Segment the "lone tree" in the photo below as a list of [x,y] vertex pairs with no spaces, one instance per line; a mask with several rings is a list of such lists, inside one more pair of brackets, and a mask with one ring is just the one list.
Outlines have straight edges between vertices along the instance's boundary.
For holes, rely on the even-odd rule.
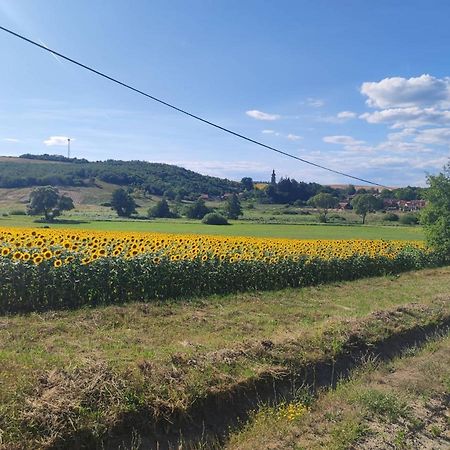
[[241,205],[240,201],[238,197],[234,192],[228,199],[227,202],[225,209],[226,214],[229,219],[238,219],[239,216],[243,214]]
[[360,215],[362,219],[362,224],[364,224],[366,217],[369,212],[373,212],[379,209],[379,205],[380,203],[378,199],[374,195],[370,194],[358,194],[352,199],[351,204],[356,214]]
[[323,218],[323,222],[327,223],[327,218],[328,210],[331,209],[336,208],[339,202],[338,198],[335,197],[328,193],[324,193],[322,192],[310,198],[307,203],[309,205],[315,207],[320,210],[321,214]]
[[421,211],[420,222],[424,227],[428,243],[431,247],[443,254],[446,259],[450,261],[450,163],[443,167],[443,172],[435,176],[427,176],[427,182],[429,186],[424,195],[428,205]]
[[245,177],[241,179],[241,185],[244,190],[251,191],[254,189],[254,185],[253,180],[251,177]]
[[173,213],[170,209],[167,200],[163,198],[163,199],[158,202],[157,203],[154,207],[150,208],[148,212],[148,216],[152,218],[173,218],[177,217],[177,214]]
[[211,212],[210,208],[207,207],[204,200],[200,198],[198,200],[187,208],[186,213],[187,217],[191,219],[203,219],[203,217],[207,214]]
[[73,199],[66,195],[60,195],[58,189],[51,186],[42,186],[44,187],[39,187],[33,190],[30,195],[30,202],[27,209],[27,213],[30,215],[37,215],[44,214],[45,221],[52,221],[64,211],[70,210],[74,208]]
[[111,206],[117,213],[121,217],[129,217],[136,212],[136,204],[134,200],[130,194],[126,192],[123,188],[119,188],[114,191],[112,195]]

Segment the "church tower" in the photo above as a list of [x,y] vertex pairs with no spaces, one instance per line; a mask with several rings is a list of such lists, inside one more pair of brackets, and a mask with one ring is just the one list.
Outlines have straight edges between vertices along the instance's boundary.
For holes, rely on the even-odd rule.
[[274,185],[276,184],[276,177],[275,170],[273,170],[271,177],[271,184]]

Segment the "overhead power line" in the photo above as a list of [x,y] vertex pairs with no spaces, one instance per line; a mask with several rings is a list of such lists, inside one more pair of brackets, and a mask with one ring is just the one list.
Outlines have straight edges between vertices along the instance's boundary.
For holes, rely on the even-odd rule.
[[263,143],[215,123],[185,110],[158,98],[143,91],[117,79],[54,50],[22,35],[0,25],[0,30],[10,34],[39,48],[74,64],[97,75],[161,104],[165,106],[220,130],[244,140],[252,143],[264,148],[312,166],[365,183],[381,187],[388,188],[387,186],[362,178],[352,175],[312,162],[289,153]]

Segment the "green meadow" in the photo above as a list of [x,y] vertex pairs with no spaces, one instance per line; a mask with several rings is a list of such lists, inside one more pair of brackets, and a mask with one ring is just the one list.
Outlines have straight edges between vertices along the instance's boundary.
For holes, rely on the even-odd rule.
[[75,219],[69,216],[63,216],[58,223],[48,224],[36,223],[34,217],[23,216],[0,217],[0,227],[40,227],[47,226],[51,228],[67,228],[106,231],[153,232],[184,234],[201,234],[235,236],[249,236],[271,238],[310,239],[375,239],[398,240],[424,240],[423,229],[419,227],[399,226],[364,225],[304,224],[270,224],[235,221],[226,226],[219,226],[205,225],[197,221],[190,221],[183,219],[137,220],[92,220],[79,218]]

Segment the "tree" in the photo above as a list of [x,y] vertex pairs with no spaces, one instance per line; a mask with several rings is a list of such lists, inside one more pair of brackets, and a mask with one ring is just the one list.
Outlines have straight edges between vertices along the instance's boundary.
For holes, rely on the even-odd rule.
[[119,188],[114,191],[112,195],[111,206],[117,213],[121,217],[129,217],[136,212],[136,204],[134,200],[130,194],[126,192],[123,188]]
[[386,189],[382,189],[380,194],[380,198],[385,199],[389,199],[394,197],[394,194],[392,190]]
[[443,167],[443,172],[435,176],[427,176],[427,182],[429,187],[424,194],[427,201],[426,207],[421,211],[420,222],[424,226],[427,240],[429,245],[436,250],[440,252],[448,259],[450,259],[450,163]]
[[230,219],[238,219],[239,216],[243,214],[241,204],[238,197],[234,192],[228,199],[227,202],[225,209],[227,216]]
[[241,179],[241,184],[243,189],[248,191],[252,191],[254,189],[254,185],[253,180],[251,177],[245,177]]
[[327,218],[328,210],[332,208],[336,208],[338,204],[339,200],[335,197],[328,193],[324,193],[322,192],[310,198],[307,203],[311,206],[318,208],[320,210],[323,217],[323,221],[327,223]]
[[187,217],[191,219],[203,219],[203,217],[211,211],[206,205],[204,200],[200,198],[198,200],[187,208],[186,213]]
[[178,216],[170,210],[167,200],[164,198],[158,202],[157,203],[153,208],[150,208],[148,212],[148,216],[152,218],[174,218]]
[[30,195],[30,202],[28,206],[27,213],[30,215],[35,215],[44,214],[45,220],[51,221],[62,213],[62,211],[74,209],[73,199],[66,195],[60,195],[57,188],[50,186],[42,186],[44,187],[39,187],[33,190]]
[[355,212],[362,217],[362,222],[364,225],[367,214],[376,210],[379,209],[380,202],[374,195],[370,194],[358,194],[352,199],[351,204]]

